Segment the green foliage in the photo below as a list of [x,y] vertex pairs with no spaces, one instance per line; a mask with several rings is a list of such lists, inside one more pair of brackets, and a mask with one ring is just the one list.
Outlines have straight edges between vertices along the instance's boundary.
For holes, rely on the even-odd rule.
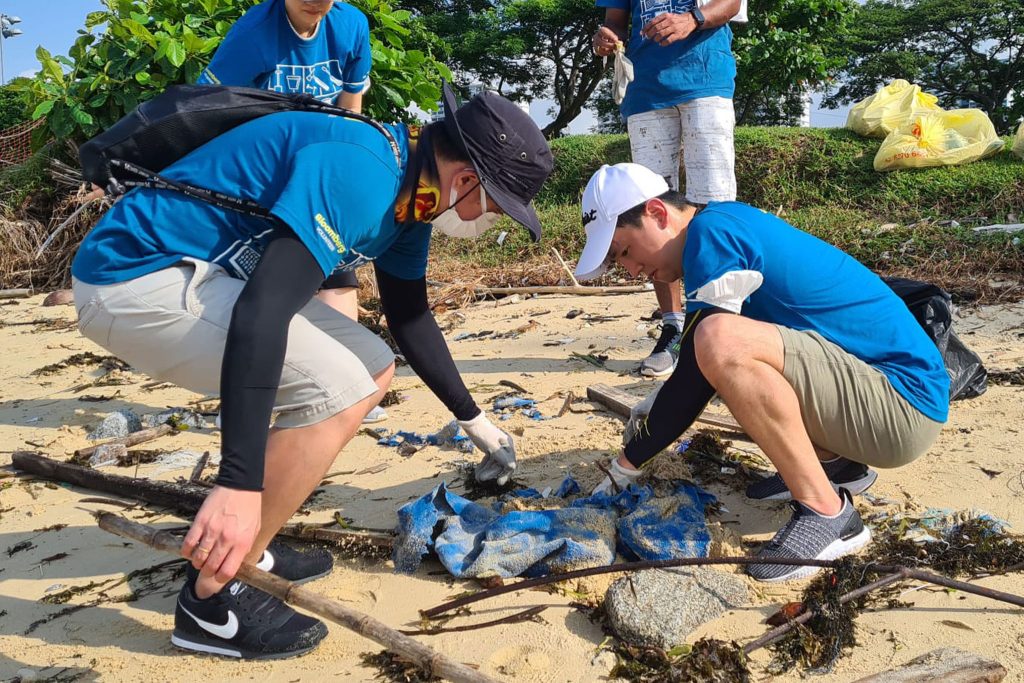
[[[33,119],[46,115],[48,132],[58,138],[88,139],[170,85],[194,82],[238,17],[259,0],[104,0],[105,9],[90,13],[67,57],[52,54],[41,46],[36,53],[42,67],[37,76],[21,88],[34,103]],[[357,0],[356,4],[368,15],[372,32],[373,80],[365,109],[369,115],[390,120],[406,116],[406,106],[412,101],[427,109],[434,109],[440,94],[440,77],[449,75],[447,68],[434,57],[440,46],[407,11],[394,10],[383,0]]]
[[[1019,0],[868,0],[847,33],[838,39],[849,58],[842,75],[844,83],[824,100],[824,105],[834,107],[864,98],[894,78],[903,78],[938,96],[940,104],[947,108],[962,106],[965,101],[986,111],[1001,132],[1007,132],[1024,113],[1024,98],[1020,94],[1024,62],[1024,4]],[[1015,89],[1014,103],[1008,105],[1008,98]]]
[[0,87],[0,130],[5,129],[30,120],[29,103],[24,94],[19,88],[19,82],[23,82],[28,79],[16,79],[10,84]]
[[855,13],[856,3],[852,0],[750,0],[748,10],[750,22],[744,25],[734,25],[734,50],[737,56],[737,71],[735,101],[738,124],[755,125],[793,124],[802,110],[802,93],[821,84],[846,63],[834,43],[835,37],[845,33]]

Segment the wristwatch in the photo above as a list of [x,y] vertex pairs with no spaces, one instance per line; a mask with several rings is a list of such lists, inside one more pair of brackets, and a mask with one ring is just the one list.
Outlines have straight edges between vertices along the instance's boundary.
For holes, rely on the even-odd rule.
[[706,21],[702,11],[696,6],[689,12],[694,18],[697,24],[696,29],[698,30],[702,30]]

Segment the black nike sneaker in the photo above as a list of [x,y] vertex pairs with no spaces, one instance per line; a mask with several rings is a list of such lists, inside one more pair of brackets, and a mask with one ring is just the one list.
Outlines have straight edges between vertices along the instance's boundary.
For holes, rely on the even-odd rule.
[[196,598],[194,588],[198,572],[188,564],[185,584],[179,594],[175,614],[175,625],[171,641],[176,647],[192,651],[246,659],[278,659],[296,656],[313,650],[328,633],[326,625],[317,619],[298,613],[279,599],[236,580],[231,581],[218,593],[205,600]]
[[261,559],[255,566],[297,584],[305,583],[329,575],[333,569],[333,557],[330,552],[322,548],[316,548],[306,551],[299,551],[275,539],[270,542]]

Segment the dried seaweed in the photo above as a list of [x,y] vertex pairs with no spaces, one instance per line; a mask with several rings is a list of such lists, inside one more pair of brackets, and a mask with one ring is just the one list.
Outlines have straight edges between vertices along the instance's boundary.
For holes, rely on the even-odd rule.
[[385,393],[379,404],[382,407],[389,407],[400,403],[405,400],[405,397],[396,390],[390,390]]
[[100,355],[86,351],[71,356],[60,362],[44,366],[35,370],[31,374],[37,376],[56,374],[70,367],[90,365],[100,365],[102,369],[108,372],[115,370],[125,371],[131,368],[128,364],[110,355]]
[[422,683],[443,680],[425,672],[415,664],[404,659],[398,655],[385,650],[377,653],[361,653],[360,657],[365,667],[377,669],[374,678],[399,683]]
[[723,440],[718,429],[702,429],[695,433],[683,451],[687,458],[687,463],[693,473],[702,483],[713,482],[723,483],[733,489],[741,491],[764,476],[761,461],[749,453],[735,449],[731,440]]
[[681,645],[666,651],[659,648],[636,646],[621,642],[613,649],[619,661],[610,673],[610,678],[620,678],[636,683],[746,683],[750,678],[746,657],[739,646],[734,642],[727,643],[716,639],[703,638],[690,645]]
[[1024,386],[1024,365],[1015,369],[1007,370],[993,370],[988,372],[988,379],[991,383],[1006,386]]

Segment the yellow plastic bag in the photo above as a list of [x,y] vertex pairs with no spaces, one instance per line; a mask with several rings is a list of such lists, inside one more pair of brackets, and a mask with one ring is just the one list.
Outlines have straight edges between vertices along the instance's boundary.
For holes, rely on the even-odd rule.
[[1011,149],[1014,154],[1024,160],[1024,120],[1022,120],[1018,128],[1014,138]]
[[847,127],[864,136],[884,138],[913,115],[943,111],[936,103],[938,99],[933,95],[923,92],[919,86],[910,84],[907,80],[897,79],[880,89],[873,95],[856,104],[848,113]]
[[977,109],[961,109],[914,116],[887,136],[881,145],[874,160],[874,170],[879,171],[889,171],[904,168],[922,168],[969,163],[996,153],[1004,146],[987,114]]

